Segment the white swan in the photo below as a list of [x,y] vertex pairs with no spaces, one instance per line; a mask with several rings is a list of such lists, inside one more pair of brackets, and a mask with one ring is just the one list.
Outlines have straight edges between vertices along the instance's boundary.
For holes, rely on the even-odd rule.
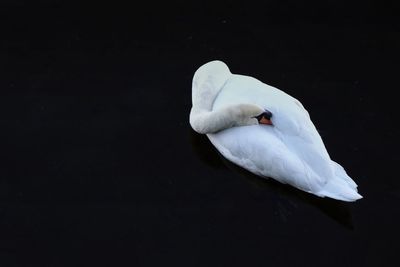
[[192,87],[192,97],[193,105],[190,115],[190,124],[195,131],[202,134],[206,134],[212,143],[224,157],[236,164],[262,177],[271,177],[282,183],[289,184],[297,188],[321,197],[328,197],[344,201],[354,201],[363,197],[357,191],[357,185],[346,173],[342,166],[331,160],[321,138],[311,120],[308,113],[298,100],[278,89],[265,84],[254,78],[247,76],[232,74],[226,64],[220,61],[212,61],[200,67],[194,75]]

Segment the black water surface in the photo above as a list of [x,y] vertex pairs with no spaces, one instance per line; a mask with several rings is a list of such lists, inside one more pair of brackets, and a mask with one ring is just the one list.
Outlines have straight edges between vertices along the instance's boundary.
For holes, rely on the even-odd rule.
[[[99,6],[43,1],[35,4],[22,1],[7,1],[1,5],[0,62],[0,135],[1,139],[0,192],[0,266],[397,266],[400,232],[399,126],[399,102],[395,94],[399,90],[400,30],[394,2],[365,1],[357,3],[266,1],[255,3],[165,2],[123,7],[113,3]],[[351,203],[319,198],[269,180],[261,179],[224,160],[205,137],[194,133],[187,122],[191,104],[191,80],[196,68],[213,59],[224,60],[234,73],[251,75],[296,97],[306,106],[323,139],[332,158],[343,165],[358,184],[364,199]]]

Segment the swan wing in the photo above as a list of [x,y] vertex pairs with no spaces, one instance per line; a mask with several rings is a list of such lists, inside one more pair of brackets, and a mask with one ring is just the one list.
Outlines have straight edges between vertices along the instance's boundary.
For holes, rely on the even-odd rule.
[[273,129],[256,125],[252,126],[235,127],[216,133],[207,135],[212,143],[224,157],[238,165],[262,177],[271,177],[280,182],[285,184],[289,184],[307,192],[317,192],[327,182],[315,173],[296,153],[293,153],[280,137],[277,136]]
[[[207,134],[213,144],[226,158],[260,176],[271,177],[283,183],[287,183],[300,189],[321,196],[327,196],[343,200],[352,201],[361,197],[356,193],[355,184],[347,175],[341,166],[330,159],[329,155],[317,130],[312,122],[308,113],[298,100],[278,89],[265,84],[254,78],[247,76],[233,74],[225,83],[213,102],[213,110],[218,110],[233,104],[250,103],[257,105],[272,112],[272,118],[273,126],[263,125],[256,125],[230,128],[213,134]],[[344,192],[342,197],[335,191]]]

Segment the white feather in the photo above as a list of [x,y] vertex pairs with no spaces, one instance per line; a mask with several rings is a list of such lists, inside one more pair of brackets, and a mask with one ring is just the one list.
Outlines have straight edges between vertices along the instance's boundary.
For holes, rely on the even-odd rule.
[[[220,61],[212,61],[199,68],[194,77],[192,90],[193,106],[190,116],[190,123],[196,131],[207,134],[208,138],[224,157],[238,165],[262,177],[270,177],[282,183],[289,184],[304,191],[323,197],[328,197],[345,201],[354,201],[363,197],[357,193],[357,186],[340,165],[331,160],[322,140],[303,105],[296,99],[276,88],[265,84],[254,78],[247,76],[232,74],[224,63]],[[271,120],[274,126],[259,124],[253,117],[260,114],[264,109],[268,109],[273,115]]]

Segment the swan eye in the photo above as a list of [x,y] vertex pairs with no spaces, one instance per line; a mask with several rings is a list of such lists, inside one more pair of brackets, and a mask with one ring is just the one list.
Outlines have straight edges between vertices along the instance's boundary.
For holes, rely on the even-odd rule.
[[260,125],[261,124],[272,125],[272,120],[271,122],[272,114],[270,111],[266,110],[264,111],[266,112],[264,112],[259,115],[255,117],[258,121]]

